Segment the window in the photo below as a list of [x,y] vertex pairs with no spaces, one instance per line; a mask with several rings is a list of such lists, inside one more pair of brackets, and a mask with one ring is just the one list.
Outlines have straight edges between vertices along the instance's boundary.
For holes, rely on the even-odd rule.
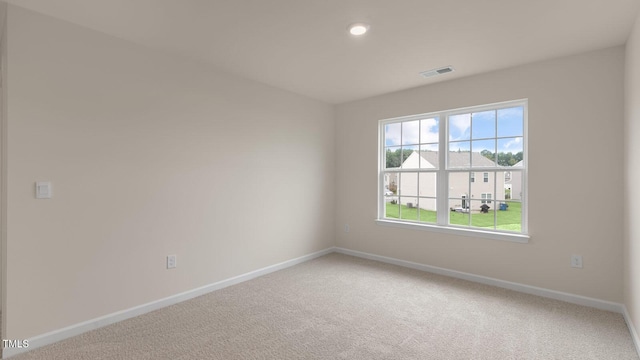
[[[379,122],[380,146],[378,220],[385,224],[404,226],[417,226],[421,228],[457,232],[487,237],[523,241],[526,237],[526,132],[527,100],[509,102],[384,120]],[[483,175],[483,182],[475,182],[475,174],[479,170]]]

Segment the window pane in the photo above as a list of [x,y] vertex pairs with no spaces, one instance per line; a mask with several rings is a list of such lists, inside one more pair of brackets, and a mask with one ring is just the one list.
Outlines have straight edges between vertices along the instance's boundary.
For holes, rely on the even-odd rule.
[[418,198],[410,196],[385,196],[385,218],[399,219],[424,222],[429,223],[437,223],[436,198],[426,198],[422,197]]
[[459,115],[454,115],[449,117],[449,141],[470,140],[471,118],[471,114],[461,114]]
[[523,136],[524,116],[524,107],[514,107],[512,108],[502,109],[497,111],[497,119],[498,137],[515,136]]
[[419,168],[420,161],[420,157],[418,151],[419,146],[402,146],[402,163],[401,168],[406,169],[415,169]]
[[385,202],[386,209],[385,210],[385,216],[386,218],[399,219],[400,217],[400,205],[397,200],[390,200]]
[[419,196],[425,197],[436,197],[437,185],[436,180],[437,178],[436,173],[418,173],[419,179]]
[[424,198],[420,197],[419,200],[419,221],[424,222],[433,223],[437,223],[436,198]]
[[[471,199],[484,201],[491,206],[495,199],[505,199],[505,179],[504,181],[505,171],[499,171],[497,172],[490,172],[476,173],[476,180],[471,183]],[[482,175],[481,179],[477,178],[478,174]]]
[[437,169],[439,162],[439,155],[437,149],[438,144],[430,144],[426,145],[420,145],[420,168],[425,169]]
[[424,144],[427,143],[439,143],[439,120],[436,116],[436,118],[425,119],[420,121],[420,143]]
[[498,139],[498,165],[503,166],[514,166],[523,159],[523,137],[515,137],[513,138]]
[[510,231],[521,232],[522,230],[522,221],[521,202],[517,201],[504,201],[499,203],[497,214],[497,229]]
[[402,161],[402,147],[386,147],[385,150],[385,155],[386,159],[385,168],[389,169],[392,168],[400,168]]
[[[437,151],[434,151],[425,149],[423,144],[420,148],[420,169],[437,169],[440,159]],[[430,145],[427,145],[427,149],[428,147]]]
[[471,131],[472,139],[489,138],[494,138],[496,131],[496,118],[495,120],[496,112],[493,110],[472,114],[472,127]]
[[384,192],[383,196],[396,196],[397,194],[398,185],[399,181],[399,173],[395,172],[390,172],[392,173],[385,173],[384,176],[384,186],[383,190]]
[[[471,199],[475,200],[479,200],[486,199],[486,196],[483,197],[483,194],[493,194],[496,185],[494,172],[483,172],[477,174],[482,176],[471,184]],[[491,196],[491,198],[495,198],[495,196]]]
[[397,146],[401,145],[401,123],[393,123],[391,124],[386,124],[384,128],[385,146]]
[[472,142],[472,149],[473,153],[472,160],[472,167],[494,167],[495,165],[494,161],[496,141],[492,139],[493,140],[480,140]]
[[421,144],[420,146],[420,150],[423,151],[429,151],[438,152],[439,148],[439,145],[437,144]]
[[420,123],[419,119],[414,121],[402,122],[402,145],[410,145],[419,144]]
[[401,218],[402,219],[417,221],[418,219],[418,173],[399,173],[400,179],[397,194],[399,195],[399,199]]
[[408,197],[418,197],[418,173],[400,173],[400,182],[398,192],[399,196],[405,197],[404,201],[410,201],[417,204],[417,199],[412,200]]
[[481,201],[473,200],[471,203],[470,215],[471,217],[471,226],[484,229],[491,230],[495,229],[495,207],[493,203],[484,203]]
[[449,198],[469,198],[470,182],[470,173],[466,172],[456,172],[454,173],[449,173]]
[[[523,185],[522,183],[523,175],[522,171],[510,169],[511,178],[507,180],[505,177],[505,200],[521,200],[523,195],[522,193]],[[518,169],[517,165],[515,168]]]
[[421,157],[420,162],[420,168],[438,168],[439,158],[438,159],[439,141],[439,121],[437,117],[435,118],[424,119],[420,121],[420,152]]
[[470,217],[469,216],[469,203],[468,199],[449,199],[449,206],[450,210],[449,215],[449,224],[453,225],[464,226],[469,226]]
[[400,196],[399,200],[401,207],[400,209],[401,213],[401,219],[417,221],[418,217],[418,207],[417,198],[413,197],[406,197]]
[[470,149],[470,142],[449,142],[448,164],[449,168],[466,168],[470,167],[470,156],[471,158]]

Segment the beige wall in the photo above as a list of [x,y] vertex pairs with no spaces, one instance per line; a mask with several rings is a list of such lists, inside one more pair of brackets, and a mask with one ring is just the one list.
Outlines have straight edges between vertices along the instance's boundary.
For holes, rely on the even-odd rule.
[[[222,73],[205,66],[160,53],[10,5],[8,11],[8,200],[6,305],[3,315],[7,331],[2,338],[23,339],[159,299],[323,249],[334,245],[334,114],[331,106],[274,88]],[[34,181],[52,181],[54,197],[49,200],[34,200]],[[165,270],[165,256],[176,253],[178,269]]]
[[[341,105],[336,108],[337,160],[337,246],[495,278],[617,302],[622,301],[622,222],[623,126],[623,81],[624,47],[617,47],[600,51],[533,64],[413,89]],[[378,120],[409,115],[518,99],[529,98],[529,225],[531,241],[524,244],[381,226],[373,222],[377,215],[376,201]],[[570,254],[581,254],[584,258],[584,269],[570,268]],[[590,174],[565,186],[557,179],[575,179],[575,174]],[[350,233],[342,232],[343,224],[350,224]]]
[[[335,245],[335,235],[338,246],[613,301],[623,301],[623,191],[623,168],[626,163],[627,204],[624,300],[638,324],[640,312],[640,280],[630,277],[640,256],[640,246],[633,246],[640,230],[630,220],[640,194],[629,186],[640,179],[640,167],[637,163],[640,111],[636,99],[639,95],[640,27],[627,45],[627,91],[626,142],[630,156],[622,161],[624,48],[619,47],[427,86],[337,106],[334,113],[332,106],[216,71],[209,67],[159,53],[9,5],[8,30],[6,145],[7,171],[6,282],[6,302],[2,304],[6,331],[2,338],[23,339],[138,305]],[[382,119],[522,98],[529,98],[529,211],[530,243],[522,244],[376,226],[377,121]],[[33,183],[40,180],[53,181],[54,199],[34,200]],[[570,186],[558,187],[559,179],[582,173],[591,174]],[[570,254],[584,255],[584,270],[569,268]],[[165,271],[165,255],[178,254],[178,269]],[[610,191],[591,192],[606,183]],[[343,224],[350,224],[350,233],[342,233]],[[558,162],[558,153],[572,161]],[[595,164],[598,171],[585,171]]]
[[638,207],[640,203],[640,156],[640,41],[640,15],[639,15],[626,46],[625,103],[625,127],[624,131],[625,155],[625,184],[624,189],[625,199],[624,214],[625,212],[624,240],[624,302],[630,314],[633,323],[637,330],[640,325],[640,220],[640,211]]

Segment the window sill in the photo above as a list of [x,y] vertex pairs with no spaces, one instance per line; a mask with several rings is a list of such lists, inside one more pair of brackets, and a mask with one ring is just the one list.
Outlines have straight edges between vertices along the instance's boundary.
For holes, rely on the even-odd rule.
[[379,225],[418,230],[430,231],[454,235],[458,235],[478,238],[482,238],[521,243],[529,243],[530,236],[526,234],[511,233],[490,231],[475,229],[470,229],[460,228],[430,224],[415,223],[385,219],[375,219],[376,223]]

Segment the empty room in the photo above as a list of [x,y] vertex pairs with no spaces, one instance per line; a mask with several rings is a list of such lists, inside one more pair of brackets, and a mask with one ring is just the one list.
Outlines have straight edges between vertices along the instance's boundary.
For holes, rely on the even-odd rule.
[[481,1],[347,0],[0,0],[0,282],[2,359],[640,359],[640,189],[640,64],[640,0]]

